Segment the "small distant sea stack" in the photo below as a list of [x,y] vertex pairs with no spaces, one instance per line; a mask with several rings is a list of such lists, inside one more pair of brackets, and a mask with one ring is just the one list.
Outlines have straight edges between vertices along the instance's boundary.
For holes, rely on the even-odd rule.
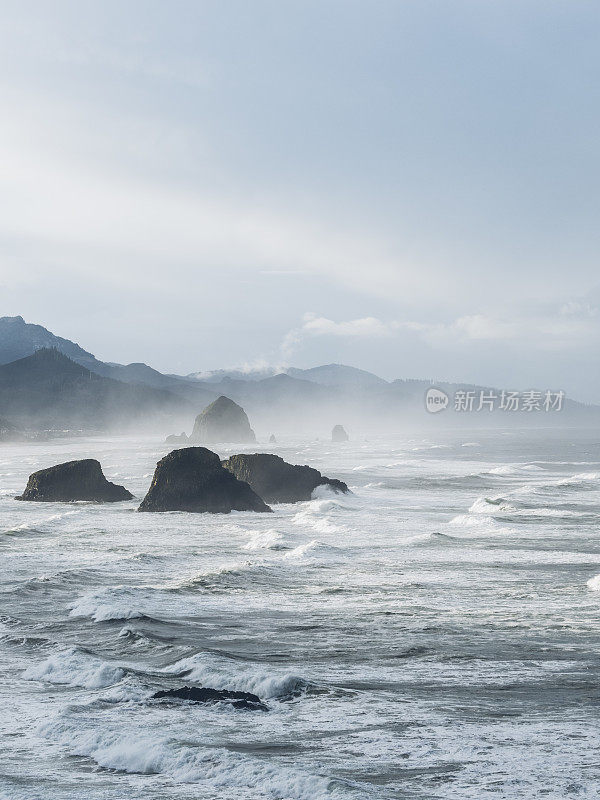
[[215,513],[227,513],[234,511],[271,512],[270,508],[252,489],[247,483],[239,480],[230,472],[223,467],[217,454],[203,447],[190,447],[174,450],[158,462],[150,488],[138,511],[149,512],[184,511],[198,513],[206,512]]
[[269,443],[273,444],[278,442],[274,434],[271,434],[269,439]]
[[250,426],[249,420],[243,408],[226,396],[220,396],[197,416],[190,441],[195,444],[226,442],[247,443],[256,443],[255,433]]
[[100,464],[95,458],[68,462],[35,472],[29,478],[27,486],[22,496],[15,499],[26,501],[49,502],[68,502],[81,501],[104,502],[117,502],[132,499],[133,495],[122,486],[109,482],[104,475]]
[[324,485],[336,492],[348,493],[348,487],[344,482],[325,477],[317,470],[308,466],[292,465],[276,455],[263,453],[235,455],[222,462],[224,467],[231,472],[240,480],[246,481],[255,492],[268,502],[275,503],[292,503],[310,500],[314,489],[318,486]]
[[333,427],[331,437],[332,442],[347,442],[349,439],[349,437],[343,426],[338,424]]
[[188,435],[183,431],[180,435],[173,434],[166,437],[165,444],[184,444],[189,442]]

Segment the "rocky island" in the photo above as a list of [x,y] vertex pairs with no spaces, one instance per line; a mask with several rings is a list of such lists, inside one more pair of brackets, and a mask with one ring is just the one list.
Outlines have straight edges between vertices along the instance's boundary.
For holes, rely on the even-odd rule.
[[138,510],[142,512],[158,512],[175,511],[223,513],[238,511],[271,512],[270,508],[253,490],[246,482],[238,480],[232,473],[223,467],[217,454],[203,447],[190,447],[174,450],[158,462],[150,488]]
[[81,501],[104,502],[116,502],[133,499],[133,495],[122,486],[110,482],[105,478],[100,463],[94,459],[85,459],[68,462],[35,472],[30,476],[24,493],[15,499],[26,501],[49,502],[68,502]]
[[248,417],[244,409],[229,398],[222,395],[202,411],[196,418],[190,442],[197,444],[223,442],[256,443],[256,436],[250,425]]
[[292,465],[275,454],[257,453],[235,455],[222,462],[224,467],[231,472],[239,479],[247,482],[254,491],[267,502],[278,503],[291,503],[310,500],[314,489],[318,486],[325,485],[337,492],[348,493],[348,485],[341,481],[325,477],[317,470],[308,466]]

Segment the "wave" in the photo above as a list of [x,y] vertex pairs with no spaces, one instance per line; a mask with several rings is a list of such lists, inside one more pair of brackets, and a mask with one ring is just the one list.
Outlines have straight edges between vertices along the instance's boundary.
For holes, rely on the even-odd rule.
[[530,473],[545,472],[544,468],[532,463],[526,463],[524,464],[509,464],[503,465],[490,469],[484,474],[512,476],[513,475],[518,476],[524,473]]
[[[579,511],[568,509],[554,508],[546,506],[530,506],[518,507],[510,503],[503,497],[491,498],[480,497],[469,507],[469,513],[495,516],[493,515],[504,514],[513,517],[543,517],[560,519],[575,518],[579,519],[587,516],[591,513],[585,510]],[[515,494],[524,494],[519,491]]]
[[119,682],[124,676],[124,670],[107,662],[101,660],[76,648],[70,648],[51,655],[39,664],[28,667],[23,674],[24,679],[91,689],[105,688]]
[[263,668],[246,667],[239,669],[226,659],[216,659],[200,653],[182,659],[169,666],[162,669],[162,673],[187,679],[205,686],[216,688],[250,692],[257,695],[262,699],[288,699],[301,693],[308,687],[308,681],[294,674],[267,671]]
[[356,511],[356,505],[350,500],[339,495],[334,495],[325,499],[316,499],[311,501],[300,511],[295,514],[292,518],[292,524],[307,526],[319,533],[326,534],[340,532],[341,528],[333,523],[330,515],[342,511]]
[[[60,744],[71,754],[90,758],[102,768],[129,773],[166,775],[178,782],[200,784],[208,795],[215,796],[226,787],[240,792],[239,797],[256,798],[285,798],[291,800],[331,800],[339,796],[329,779],[226,750],[212,748],[203,750],[198,746],[182,745],[159,734],[136,731],[135,735],[91,726],[87,727],[58,717],[37,727],[39,734]],[[256,794],[248,795],[249,790],[256,790]]]
[[579,473],[559,481],[553,485],[560,486],[578,486],[596,482],[600,479],[600,473],[596,472],[591,472],[587,473]]
[[469,508],[469,513],[478,514],[492,514],[497,511],[508,512],[513,512],[518,510],[502,497],[494,498],[478,497]]
[[283,534],[275,529],[269,529],[265,531],[257,531],[253,533],[249,541],[243,545],[243,549],[250,550],[268,549],[269,550],[285,550],[289,548],[285,541]]
[[331,555],[339,552],[339,548],[325,544],[315,539],[298,546],[285,554],[284,558],[288,560],[293,559],[300,559],[308,556],[319,557],[325,555]]
[[119,586],[109,589],[104,589],[90,592],[82,596],[72,604],[69,617],[86,617],[98,622],[139,618],[146,616],[142,611],[134,607],[135,603],[139,604],[140,596],[139,588]]
[[600,591],[600,574],[590,579],[586,582],[587,587],[592,591]]

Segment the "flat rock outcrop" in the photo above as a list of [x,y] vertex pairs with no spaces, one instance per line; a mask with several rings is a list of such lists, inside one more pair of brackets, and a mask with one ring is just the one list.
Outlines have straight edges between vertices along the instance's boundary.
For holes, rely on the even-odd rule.
[[313,491],[317,486],[326,485],[338,492],[348,493],[348,486],[342,481],[325,477],[317,470],[308,466],[291,465],[275,454],[258,453],[234,455],[222,462],[224,467],[239,479],[247,482],[254,491],[267,502],[276,503],[291,503],[310,500]]
[[349,436],[342,425],[335,425],[332,431],[331,438],[332,442],[346,442],[349,440]]
[[15,499],[27,501],[54,502],[91,501],[98,502],[115,502],[133,499],[133,495],[122,486],[109,482],[104,476],[100,463],[94,459],[85,459],[68,462],[35,472],[30,476],[24,494]]
[[157,512],[176,511],[222,513],[241,511],[270,512],[271,510],[246,482],[239,480],[229,471],[224,468],[217,454],[203,447],[189,447],[174,450],[158,462],[150,488],[138,510],[142,512]]
[[196,418],[190,441],[196,444],[223,442],[256,443],[256,436],[250,425],[248,418],[243,408],[226,396],[221,396],[204,409]]
[[268,711],[267,707],[258,696],[248,692],[239,691],[221,690],[202,687],[186,687],[174,689],[157,691],[151,699],[180,699],[198,703],[207,703],[226,702],[236,709]]

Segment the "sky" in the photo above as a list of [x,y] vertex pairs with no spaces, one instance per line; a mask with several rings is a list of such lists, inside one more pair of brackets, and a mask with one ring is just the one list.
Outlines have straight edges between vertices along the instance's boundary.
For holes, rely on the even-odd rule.
[[166,372],[185,373],[223,368],[347,363],[392,378],[469,381],[510,389],[561,389],[579,399],[600,403],[600,292],[598,204],[600,188],[600,5],[591,1],[519,0],[251,0],[105,0],[1,1],[0,25],[0,315],[19,315],[77,342],[101,359],[126,363],[140,360]]

